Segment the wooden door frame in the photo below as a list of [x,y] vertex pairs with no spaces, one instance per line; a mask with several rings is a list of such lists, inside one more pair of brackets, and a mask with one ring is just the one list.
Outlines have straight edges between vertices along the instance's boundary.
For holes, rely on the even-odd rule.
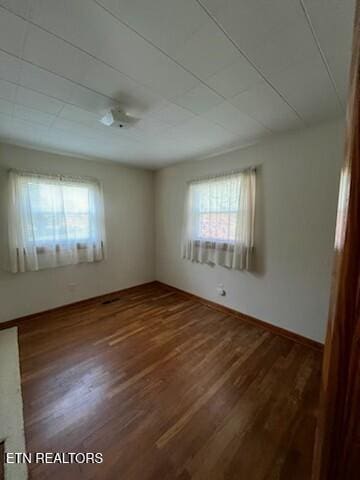
[[352,62],[350,73],[350,83],[347,112],[345,156],[339,200],[336,236],[334,274],[327,335],[324,352],[323,369],[320,397],[320,409],[315,447],[312,480],[354,480],[360,478],[360,0],[357,0],[354,27]]

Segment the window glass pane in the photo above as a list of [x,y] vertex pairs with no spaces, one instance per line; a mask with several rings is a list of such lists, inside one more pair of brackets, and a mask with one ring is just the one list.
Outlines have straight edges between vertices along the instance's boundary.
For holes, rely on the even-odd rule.
[[218,240],[224,240],[233,241],[235,240],[236,218],[236,213],[221,213],[217,214],[211,213],[201,213],[199,220],[199,238]]
[[74,186],[63,186],[64,204],[64,209],[66,213],[66,222],[68,230],[68,238],[79,240],[90,238],[90,219],[89,196],[89,192],[88,188],[81,186],[82,187]]
[[192,186],[193,225],[197,238],[204,240],[231,242],[235,240],[236,225],[236,221],[240,195],[239,182],[233,179],[227,179],[225,180],[213,181],[196,184]]
[[37,244],[42,244],[53,242],[65,242],[86,240],[90,238],[90,217],[91,213],[90,209],[89,188],[85,185],[65,185],[42,182],[33,182],[29,181],[27,184],[27,190],[29,197],[29,205],[31,212],[31,221],[28,226],[29,232],[29,238],[34,238]]

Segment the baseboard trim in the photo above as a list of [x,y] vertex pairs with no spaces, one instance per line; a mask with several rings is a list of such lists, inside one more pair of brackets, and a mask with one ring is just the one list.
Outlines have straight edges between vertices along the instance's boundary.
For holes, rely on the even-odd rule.
[[323,350],[324,345],[321,343],[298,334],[245,314],[233,309],[209,300],[178,288],[159,281],[152,281],[108,293],[67,304],[43,311],[31,314],[0,323],[0,330],[13,327],[19,327],[26,322],[32,319],[44,317],[44,316],[76,307],[80,307],[108,299],[117,294],[134,291],[147,286],[159,286],[186,296],[212,308],[237,318],[280,336],[284,337],[300,344],[310,347],[319,351]]
[[324,345],[321,343],[285,329],[248,315],[242,313],[229,307],[217,303],[178,288],[159,281],[155,282],[163,287],[181,294],[184,295],[221,312],[226,313],[237,318],[280,336],[284,337],[298,343],[317,350],[318,351],[323,351]]
[[105,300],[115,295],[126,292],[135,291],[140,288],[147,286],[155,285],[159,284],[155,281],[151,281],[122,289],[108,293],[66,304],[43,311],[38,312],[24,316],[0,323],[0,330],[1,330],[13,327],[20,327],[23,323],[36,318],[40,318],[47,315],[52,314],[63,311],[65,309],[70,309],[76,307],[84,306],[92,303],[96,303],[101,300]]

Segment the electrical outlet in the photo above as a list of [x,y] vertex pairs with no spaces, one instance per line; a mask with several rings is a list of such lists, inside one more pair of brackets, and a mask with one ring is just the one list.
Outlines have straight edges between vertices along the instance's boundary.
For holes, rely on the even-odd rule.
[[217,288],[216,291],[217,289],[217,294],[220,296],[225,296],[226,294],[226,290],[225,292],[224,285],[222,284],[218,284]]

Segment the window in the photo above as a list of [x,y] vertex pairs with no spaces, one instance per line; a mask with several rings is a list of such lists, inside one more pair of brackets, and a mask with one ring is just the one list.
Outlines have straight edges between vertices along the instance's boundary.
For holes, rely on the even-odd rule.
[[342,169],[341,173],[339,191],[337,213],[336,229],[335,236],[335,249],[340,252],[343,249],[345,238],[346,223],[349,198],[350,180],[350,175],[349,168],[347,165]]
[[10,260],[12,272],[32,270],[75,263],[99,261],[104,258],[104,236],[103,203],[100,184],[96,180],[80,179],[58,176],[46,176],[15,171],[11,171],[9,176],[10,182],[9,225]]
[[201,263],[220,264],[230,268],[249,269],[250,265],[250,259],[253,249],[255,202],[255,169],[249,169],[238,173],[190,182],[188,186],[184,224],[183,247],[183,256],[193,261]]
[[230,181],[227,179],[221,179],[216,181],[201,183],[196,183],[190,186],[193,209],[194,233],[194,238],[201,240],[217,241],[233,243],[235,240],[236,220],[239,204],[239,182]]

